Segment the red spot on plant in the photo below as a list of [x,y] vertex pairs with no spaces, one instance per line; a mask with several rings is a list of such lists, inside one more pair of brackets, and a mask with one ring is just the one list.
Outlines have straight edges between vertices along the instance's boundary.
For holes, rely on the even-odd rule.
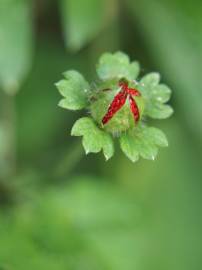
[[121,88],[121,89],[117,95],[114,98],[110,105],[106,114],[105,115],[102,120],[103,125],[107,124],[110,119],[115,115],[115,113],[121,109],[125,103],[128,97],[129,97],[130,107],[130,109],[134,117],[135,122],[137,122],[139,120],[140,116],[139,109],[133,97],[134,96],[141,96],[140,92],[137,89],[131,88],[128,87],[128,83],[124,82],[120,82],[119,85]]

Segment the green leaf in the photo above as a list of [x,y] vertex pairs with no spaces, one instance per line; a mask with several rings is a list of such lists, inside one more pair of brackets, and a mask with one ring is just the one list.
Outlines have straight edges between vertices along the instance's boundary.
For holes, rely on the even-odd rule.
[[150,73],[146,75],[142,78],[141,83],[145,85],[145,87],[149,87],[150,88],[154,87],[158,85],[160,81],[160,74],[155,72],[151,72],[153,73]]
[[139,66],[138,62],[134,62],[130,63],[130,61],[129,57],[125,54],[121,52],[117,52],[113,54],[109,53],[107,53],[103,54],[99,60],[98,66],[97,67],[97,71],[99,78],[103,80],[107,80],[117,78],[119,79],[124,78],[129,80],[133,80],[137,78],[139,74]]
[[60,93],[64,98],[59,102],[59,106],[66,109],[73,110],[79,110],[85,108],[88,104],[88,95],[90,88],[89,84],[79,72],[72,70],[65,72],[64,75],[65,79],[62,80],[57,83],[56,84],[56,88],[57,87]]
[[160,129],[152,127],[147,127],[149,128],[144,128],[142,131],[143,135],[146,137],[156,145],[162,147],[166,147],[168,146],[168,142],[166,137],[165,135]]
[[31,1],[23,0],[4,0],[0,2],[0,87],[6,92],[10,94],[14,94],[19,88],[24,78],[27,74],[31,66],[33,36],[32,25],[32,18],[30,15],[32,5]]
[[142,78],[140,83],[142,92],[147,96],[161,103],[165,103],[166,102],[170,99],[171,93],[171,89],[167,86],[164,84],[159,84],[160,82],[160,74],[158,73],[149,73]]
[[113,141],[110,135],[107,133],[99,129],[91,118],[87,117],[84,117],[77,120],[72,129],[71,134],[71,135],[76,136],[83,136],[83,140],[82,141],[86,154],[91,153],[97,153],[103,150],[104,155],[106,159],[107,160],[111,158],[113,156],[114,152],[114,148]]
[[107,160],[111,158],[114,154],[114,145],[112,137],[107,133],[105,132],[100,131],[102,132],[102,142],[103,140],[102,144],[103,152],[106,159]]
[[166,137],[162,131],[156,128],[151,127],[139,126],[139,127],[127,133],[121,135],[120,140],[120,146],[122,150],[128,158],[134,162],[138,160],[140,156],[146,159],[153,160],[157,157],[158,150],[157,146],[165,147],[169,145],[168,144]]
[[129,159],[133,161],[131,162],[136,162],[139,158],[139,153],[137,148],[135,144],[134,138],[131,136],[130,136],[126,133],[124,134],[120,137],[120,146],[122,150]]
[[165,119],[169,117],[173,114],[173,110],[171,106],[169,105],[162,104],[157,102],[153,102],[152,104],[148,104],[148,106],[146,108],[145,113],[150,117],[156,119]]
[[167,86],[163,84],[160,84],[158,85],[154,88],[152,90],[152,95],[154,99],[160,102],[165,103],[168,101],[169,101],[171,94],[171,89]]
[[159,84],[160,80],[160,76],[159,73],[149,73],[142,78],[138,86],[138,88],[141,92],[145,100],[145,109],[144,114],[152,118],[159,119],[163,119],[167,118],[171,116],[173,112],[173,109],[168,105],[163,104],[166,103],[170,98],[171,94],[171,90],[167,86],[163,84]]
[[75,51],[79,50],[97,36],[97,35],[105,26],[107,21],[111,20],[113,16],[110,11],[108,0],[62,0],[61,3],[62,21],[64,30],[65,40],[68,48]]

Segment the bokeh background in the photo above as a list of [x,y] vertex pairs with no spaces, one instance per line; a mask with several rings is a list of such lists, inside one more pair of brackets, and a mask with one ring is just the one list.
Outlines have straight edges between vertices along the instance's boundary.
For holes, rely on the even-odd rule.
[[[202,143],[202,2],[198,0],[72,0],[0,0],[0,270],[42,269],[57,270],[187,270],[200,270],[202,263]],[[57,105],[60,97],[54,85],[61,77],[62,72],[69,69],[76,69],[83,73],[90,81],[96,79],[95,63],[102,52],[122,50],[130,55],[131,59],[140,61],[142,68],[142,74],[152,71],[159,71],[162,75],[162,80],[172,88],[173,92],[171,103],[175,111],[171,119],[150,123],[159,127],[168,135],[169,147],[161,150],[156,161],[141,160],[134,165],[117,148],[115,157],[105,163],[102,154],[84,156],[80,138],[70,138],[70,130],[75,120],[80,116],[80,112],[74,113],[60,109]]]

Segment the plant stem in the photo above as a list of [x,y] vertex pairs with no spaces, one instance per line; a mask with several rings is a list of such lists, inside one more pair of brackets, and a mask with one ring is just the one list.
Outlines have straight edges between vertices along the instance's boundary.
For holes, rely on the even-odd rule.
[[83,157],[85,153],[80,143],[76,142],[71,148],[65,156],[64,154],[64,156],[60,162],[59,162],[54,171],[54,178],[62,178],[69,175],[74,168],[79,162]]
[[12,177],[16,169],[16,143],[15,138],[16,132],[16,119],[15,102],[15,98],[6,94],[2,91],[1,90],[0,105],[0,179],[7,180],[7,179]]

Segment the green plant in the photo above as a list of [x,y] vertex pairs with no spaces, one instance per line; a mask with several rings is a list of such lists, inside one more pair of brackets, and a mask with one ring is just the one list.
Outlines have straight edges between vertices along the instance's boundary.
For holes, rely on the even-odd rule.
[[114,153],[114,144],[113,139],[117,137],[120,143],[120,147],[127,157],[134,162],[138,160],[140,156],[146,159],[150,159],[154,160],[158,151],[158,146],[163,147],[168,146],[167,138],[161,130],[147,125],[147,118],[160,119],[164,119],[169,117],[173,113],[173,109],[165,103],[170,99],[171,91],[166,85],[160,83],[160,75],[157,73],[149,73],[139,80],[138,78],[140,69],[138,62],[130,62],[129,57],[120,51],[113,54],[109,53],[103,54],[99,60],[97,67],[97,73],[99,78],[99,82],[90,85],[78,71],[71,70],[64,73],[64,79],[55,84],[63,98],[59,103],[60,107],[70,110],[78,110],[85,109],[89,112],[89,116],[83,117],[76,121],[71,131],[71,135],[76,136],[83,136],[82,142],[86,153],[96,153],[102,150],[107,161]]

